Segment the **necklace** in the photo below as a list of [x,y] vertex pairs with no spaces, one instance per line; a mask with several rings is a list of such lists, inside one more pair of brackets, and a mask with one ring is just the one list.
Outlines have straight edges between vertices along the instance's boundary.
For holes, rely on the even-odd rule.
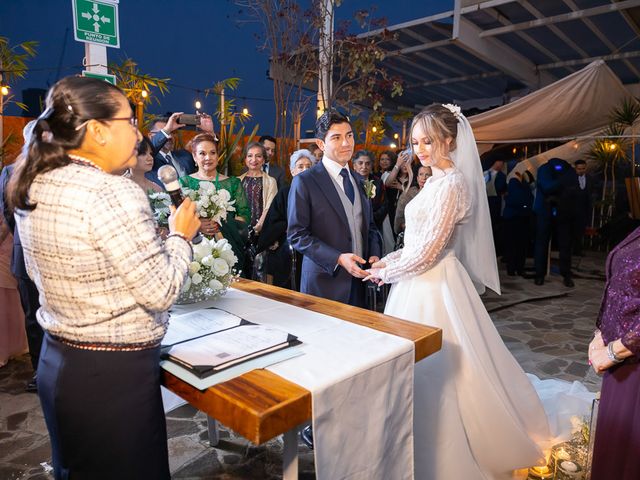
[[84,157],[74,154],[67,154],[67,155],[72,161],[74,163],[81,165],[89,166],[93,168],[97,169],[104,172],[103,168],[98,165],[92,161]]

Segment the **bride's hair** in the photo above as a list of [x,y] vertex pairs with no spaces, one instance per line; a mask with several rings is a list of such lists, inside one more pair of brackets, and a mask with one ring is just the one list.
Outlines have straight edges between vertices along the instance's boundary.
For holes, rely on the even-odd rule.
[[410,130],[412,135],[415,126],[419,124],[428,136],[432,144],[433,154],[434,158],[439,158],[446,157],[445,149],[447,137],[452,139],[449,148],[449,152],[454,151],[456,147],[456,140],[458,128],[458,120],[452,111],[440,104],[431,104],[415,116],[412,122]]

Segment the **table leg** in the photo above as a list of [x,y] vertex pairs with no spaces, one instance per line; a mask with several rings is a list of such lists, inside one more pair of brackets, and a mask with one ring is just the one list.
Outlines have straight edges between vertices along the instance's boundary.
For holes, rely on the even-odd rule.
[[213,418],[207,415],[207,423],[209,440],[210,446],[215,447],[218,445],[219,441],[219,429],[218,431],[219,426],[217,421]]
[[298,480],[298,428],[295,427],[283,434],[284,445],[283,456],[283,480]]

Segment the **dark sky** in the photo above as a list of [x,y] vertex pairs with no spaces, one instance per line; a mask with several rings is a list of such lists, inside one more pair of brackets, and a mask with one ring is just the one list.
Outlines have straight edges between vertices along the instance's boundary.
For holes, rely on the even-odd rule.
[[[243,97],[256,97],[270,100],[237,99],[237,108],[248,107],[253,117],[249,123],[251,129],[256,122],[260,124],[260,132],[270,132],[274,113],[272,83],[267,77],[268,55],[260,50],[254,35],[261,28],[259,24],[240,23],[246,17],[239,13],[240,9],[233,0],[119,0],[121,49],[108,48],[108,61],[118,61],[129,56],[137,61],[142,72],[161,78],[168,77],[172,83],[198,89],[210,88],[216,81],[230,77],[240,77],[242,81],[236,95]],[[38,56],[29,63],[31,70],[26,79],[11,87],[18,100],[23,88],[47,88],[62,76],[79,73],[84,53],[84,44],[73,39],[71,0],[0,0],[0,35],[8,37],[11,45],[32,39],[39,42]],[[372,3],[377,5],[377,16],[386,17],[390,25],[453,9],[453,0],[344,0],[337,10],[337,20],[351,18],[354,11],[369,8]],[[192,109],[198,93],[173,85],[170,92],[160,99],[162,105],[152,104],[148,110],[154,113]],[[203,110],[212,112],[215,96],[210,96],[203,100]],[[15,106],[10,106],[5,114],[22,114]],[[303,130],[312,126],[303,124]]]

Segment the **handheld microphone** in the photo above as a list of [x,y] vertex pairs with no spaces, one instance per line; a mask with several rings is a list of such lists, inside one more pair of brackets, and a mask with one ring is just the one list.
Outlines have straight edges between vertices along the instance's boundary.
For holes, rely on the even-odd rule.
[[[158,170],[158,178],[164,186],[166,191],[169,195],[173,205],[177,208],[181,205],[184,199],[181,192],[180,185],[178,181],[178,175],[176,170],[173,166],[167,165],[163,165]],[[191,241],[194,244],[199,244],[202,240],[202,235],[198,231]]]

